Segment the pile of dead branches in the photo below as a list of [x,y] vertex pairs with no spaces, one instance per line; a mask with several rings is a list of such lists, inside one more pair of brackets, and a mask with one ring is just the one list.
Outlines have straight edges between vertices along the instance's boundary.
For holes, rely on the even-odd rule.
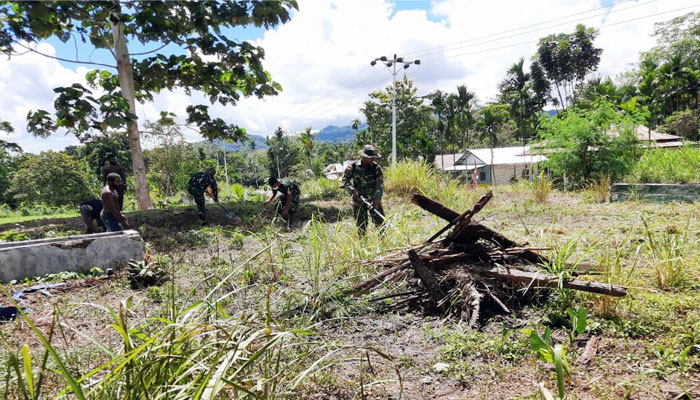
[[[578,279],[573,276],[557,276],[543,272],[543,267],[551,264],[550,260],[537,252],[547,248],[523,247],[493,230],[471,219],[492,199],[490,191],[480,199],[473,208],[460,215],[439,203],[419,194],[413,196],[412,203],[448,221],[446,226],[421,245],[367,262],[385,268],[375,276],[352,287],[354,293],[380,292],[389,293],[373,298],[374,302],[394,297],[393,307],[415,306],[434,310],[442,314],[451,313],[467,321],[471,327],[479,321],[483,308],[482,304],[488,304],[489,313],[510,313],[513,305],[522,304],[525,299],[538,292],[535,288],[563,288],[614,296],[626,296],[626,287]],[[450,231],[442,240],[435,240],[448,231]]]

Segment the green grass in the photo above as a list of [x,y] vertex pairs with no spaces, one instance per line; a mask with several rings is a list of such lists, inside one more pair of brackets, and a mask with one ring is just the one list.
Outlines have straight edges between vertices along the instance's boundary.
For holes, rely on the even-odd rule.
[[643,152],[642,156],[625,180],[631,183],[696,183],[700,182],[700,148],[686,145],[679,149],[653,149]]

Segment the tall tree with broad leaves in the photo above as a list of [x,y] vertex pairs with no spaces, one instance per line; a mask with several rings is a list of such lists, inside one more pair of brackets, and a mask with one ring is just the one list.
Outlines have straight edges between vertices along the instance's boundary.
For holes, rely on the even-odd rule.
[[654,32],[658,45],[647,52],[641,54],[639,68],[638,85],[642,103],[648,106],[651,112],[651,125],[655,126],[664,123],[665,119],[675,113],[687,110],[696,110],[700,108],[700,12],[694,12],[657,25]]
[[540,39],[538,44],[538,48],[535,58],[544,71],[546,76],[553,88],[552,103],[562,110],[576,102],[578,88],[583,82],[588,73],[597,70],[601,55],[603,50],[595,47],[594,41],[598,34],[597,30],[593,28],[588,28],[579,23],[573,33],[553,34]]
[[510,67],[504,80],[499,84],[500,96],[500,102],[510,105],[510,114],[517,126],[516,137],[520,139],[529,139],[536,133],[539,117],[548,100],[549,84],[544,77],[544,73],[538,62],[531,63],[529,72],[525,71],[524,58],[521,59]]
[[[60,128],[65,128],[83,140],[109,129],[127,128],[132,158],[139,209],[145,209],[152,206],[146,182],[146,175],[136,115],[136,102],[152,101],[153,95],[163,90],[184,89],[187,94],[196,91],[204,93],[212,103],[234,104],[243,96],[263,96],[277,94],[281,88],[262,67],[263,49],[245,41],[230,40],[225,31],[238,26],[274,27],[289,20],[291,10],[297,8],[296,0],[198,1],[21,1],[0,3],[2,26],[0,33],[0,50],[10,56],[26,51],[40,52],[30,44],[53,37],[65,42],[76,37],[98,49],[107,49],[114,55],[115,65],[67,59],[61,61],[82,63],[99,67],[86,75],[91,90],[78,83],[68,87],[56,88],[55,115],[41,109],[28,114],[29,132],[44,138]],[[246,132],[236,125],[210,116],[206,105],[189,105],[186,110],[188,123],[196,126],[206,139],[220,138],[239,140]],[[146,47],[158,47],[151,52],[130,54],[129,45],[137,42]],[[170,55],[157,53],[166,46]]]
[[[396,82],[397,138],[397,155],[398,159],[423,157],[426,161],[432,161],[435,153],[435,143],[431,134],[432,113],[429,107],[423,104],[423,99],[416,96],[417,90],[412,81],[405,78]],[[391,151],[392,101],[393,89],[391,85],[383,90],[369,93],[370,100],[366,102],[361,110],[368,125],[367,129],[371,134],[381,154],[389,155]]]

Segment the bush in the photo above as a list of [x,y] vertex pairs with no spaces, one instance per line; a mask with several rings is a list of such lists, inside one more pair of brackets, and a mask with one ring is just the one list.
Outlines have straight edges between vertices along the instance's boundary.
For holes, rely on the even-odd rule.
[[310,180],[302,183],[301,187],[302,195],[314,199],[329,199],[341,197],[343,195],[343,191],[340,187],[342,183],[341,181],[336,181],[325,178],[317,178],[319,179]]
[[[632,131],[638,122],[627,114],[620,112],[609,102],[596,102],[592,111],[568,110],[563,116],[551,117],[544,116],[541,120],[540,139],[544,140],[543,147],[557,150],[548,154],[543,166],[553,173],[555,177],[568,177],[575,187],[583,187],[602,174],[609,174],[613,180],[625,175],[633,165],[637,151],[637,140]],[[620,133],[614,137],[607,133],[613,127]]]
[[87,173],[87,167],[65,153],[46,151],[30,158],[23,162],[13,178],[12,189],[20,200],[29,203],[44,203],[57,206],[77,204],[96,195],[96,187],[92,187],[90,179]]
[[692,147],[686,145],[679,149],[653,149],[645,151],[639,161],[635,164],[627,178],[630,183],[681,183],[700,182],[700,148]]
[[434,171],[427,163],[408,160],[402,160],[394,166],[384,169],[384,185],[387,193],[393,193],[405,196],[410,195],[416,192],[422,192],[429,193],[431,188],[435,186],[437,179]]

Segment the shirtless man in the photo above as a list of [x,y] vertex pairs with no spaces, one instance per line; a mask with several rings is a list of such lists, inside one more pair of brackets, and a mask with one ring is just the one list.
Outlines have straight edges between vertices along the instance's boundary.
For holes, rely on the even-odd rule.
[[115,232],[131,228],[126,219],[119,206],[119,195],[118,190],[123,183],[121,177],[116,173],[109,173],[106,178],[106,184],[101,191],[101,197],[103,205],[103,209],[100,214],[101,219],[105,226],[108,232]]
[[123,210],[124,194],[126,190],[126,171],[125,167],[118,162],[115,154],[111,154],[106,162],[102,168],[102,177],[103,185],[107,185],[107,176],[111,173],[115,173],[119,175],[121,179],[122,183],[117,189],[117,193],[119,194],[118,205],[119,203],[119,210]]

